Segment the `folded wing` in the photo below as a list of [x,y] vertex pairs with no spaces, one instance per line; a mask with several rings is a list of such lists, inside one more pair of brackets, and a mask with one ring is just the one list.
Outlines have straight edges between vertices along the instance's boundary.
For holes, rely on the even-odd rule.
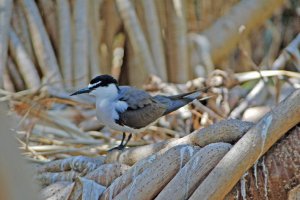
[[146,126],[150,124],[162,116],[174,111],[185,105],[189,103],[200,96],[201,92],[197,91],[171,96],[167,96],[159,95],[152,97],[147,92],[131,87],[125,86],[121,86],[120,91],[119,100],[128,103],[128,108],[123,112],[119,112],[120,119],[116,121],[118,124],[127,126],[138,129]]
[[132,87],[125,86],[121,86],[120,91],[119,100],[127,103],[129,108],[123,112],[119,112],[119,119],[117,122],[118,124],[127,126],[138,129],[142,128],[150,124],[163,115],[167,108],[166,105],[157,101],[150,95],[146,92]]

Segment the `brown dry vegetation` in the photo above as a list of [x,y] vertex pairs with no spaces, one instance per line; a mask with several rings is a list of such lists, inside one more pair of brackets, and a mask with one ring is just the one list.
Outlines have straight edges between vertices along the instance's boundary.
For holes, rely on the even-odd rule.
[[[6,102],[9,108],[1,107],[1,111],[0,160],[0,184],[10,189],[0,186],[0,198],[20,199],[19,193],[25,199],[33,199],[30,187],[22,187],[28,179],[27,168],[17,174],[21,183],[11,181],[16,170],[13,166],[25,165],[11,158],[15,153],[8,148],[16,149],[15,144],[6,137],[12,135],[16,137],[23,156],[33,169],[35,179],[41,187],[39,193],[43,199],[235,199],[300,199],[300,130],[298,125],[300,121],[300,27],[299,0],[250,0],[246,1],[168,0],[93,0],[89,1],[73,0],[0,0],[0,102]],[[203,88],[203,97],[210,97],[204,101],[194,101],[191,105],[162,118],[145,132],[134,136],[124,151],[106,152],[120,142],[121,134],[98,123],[95,117],[94,99],[88,96],[70,97],[71,92],[86,85],[97,74],[112,74],[120,83],[142,88],[153,94],[176,94]],[[6,113],[10,114],[15,124],[12,133],[7,130]]]

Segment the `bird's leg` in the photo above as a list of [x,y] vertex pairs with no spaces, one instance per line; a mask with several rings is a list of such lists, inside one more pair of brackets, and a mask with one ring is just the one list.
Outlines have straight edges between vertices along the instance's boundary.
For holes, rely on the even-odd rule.
[[118,146],[113,148],[107,151],[110,151],[108,152],[115,150],[115,149],[120,150],[124,150],[125,148],[132,136],[132,133],[129,134],[131,135],[129,135],[127,140],[126,141],[124,145],[124,142],[126,137],[126,133],[124,131],[123,134],[122,139],[120,145],[118,145]]
[[132,137],[132,133],[130,133],[127,140],[124,145],[124,149],[125,148]]
[[126,137],[126,133],[124,131],[123,133],[121,142],[119,146],[123,146],[124,141]]

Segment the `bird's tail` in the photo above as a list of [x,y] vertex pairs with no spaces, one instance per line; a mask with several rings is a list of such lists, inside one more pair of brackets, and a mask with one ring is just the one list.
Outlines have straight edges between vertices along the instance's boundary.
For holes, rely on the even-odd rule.
[[159,95],[154,97],[156,100],[165,105],[166,105],[166,111],[162,114],[164,115],[168,114],[186,105],[196,99],[200,98],[200,96],[202,92],[198,90],[196,91],[190,92],[182,94],[170,96],[165,96]]
[[199,90],[195,91],[190,92],[177,95],[169,96],[167,97],[170,98],[172,100],[188,99],[192,101],[195,99],[200,98],[200,96],[202,92]]

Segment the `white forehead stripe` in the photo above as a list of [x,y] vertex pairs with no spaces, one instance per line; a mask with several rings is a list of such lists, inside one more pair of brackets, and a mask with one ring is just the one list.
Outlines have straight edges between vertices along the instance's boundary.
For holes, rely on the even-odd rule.
[[88,85],[88,88],[91,88],[96,85],[101,83],[101,81],[91,84]]

